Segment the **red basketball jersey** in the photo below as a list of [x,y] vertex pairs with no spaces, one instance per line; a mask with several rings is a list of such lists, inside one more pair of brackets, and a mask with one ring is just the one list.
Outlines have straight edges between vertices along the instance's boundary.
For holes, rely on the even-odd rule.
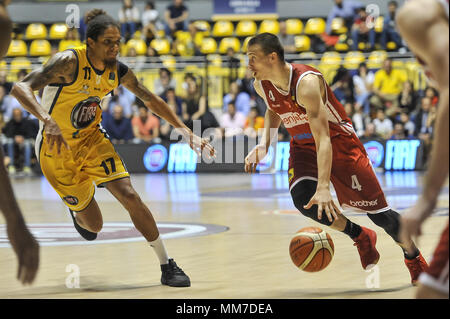
[[266,80],[260,81],[261,87],[263,90],[266,103],[270,109],[279,115],[282,120],[284,125],[292,137],[291,142],[292,146],[302,146],[314,144],[314,142],[310,128],[307,114],[305,108],[296,100],[296,94],[298,85],[304,76],[311,74],[315,74],[321,77],[324,83],[326,90],[326,98],[325,105],[327,113],[329,126],[330,136],[332,138],[342,135],[350,135],[354,134],[353,126],[342,105],[336,98],[320,72],[316,68],[301,64],[290,64],[291,69],[290,76],[289,92],[283,92],[272,84],[271,82]]

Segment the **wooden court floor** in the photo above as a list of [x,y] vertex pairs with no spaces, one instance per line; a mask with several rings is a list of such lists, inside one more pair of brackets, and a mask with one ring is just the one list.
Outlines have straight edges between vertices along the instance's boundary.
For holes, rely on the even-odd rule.
[[[28,224],[41,243],[41,263],[37,279],[32,286],[22,287],[15,278],[17,263],[12,250],[6,243],[4,220],[0,217],[0,298],[190,298],[242,298],[246,299],[269,298],[295,299],[316,298],[413,298],[415,288],[410,285],[409,273],[404,264],[401,250],[385,232],[376,226],[364,215],[345,212],[351,220],[377,231],[378,237],[377,247],[381,255],[378,266],[368,273],[362,269],[356,247],[347,236],[327,228],[335,244],[335,254],[331,263],[325,270],[317,273],[307,273],[296,268],[290,259],[288,248],[291,237],[300,228],[319,224],[296,213],[288,192],[286,173],[253,175],[237,174],[174,174],[132,175],[132,183],[155,216],[169,253],[191,278],[192,286],[188,288],[173,288],[161,285],[159,263],[151,247],[133,231],[129,215],[105,189],[98,189],[95,196],[102,210],[105,226],[98,240],[87,245],[74,229],[67,210],[44,178],[14,179],[13,185]],[[417,172],[397,172],[378,175],[390,205],[401,212],[412,205],[420,193],[422,174]],[[437,209],[424,225],[424,234],[417,245],[428,260],[448,220],[448,182],[441,195]]]

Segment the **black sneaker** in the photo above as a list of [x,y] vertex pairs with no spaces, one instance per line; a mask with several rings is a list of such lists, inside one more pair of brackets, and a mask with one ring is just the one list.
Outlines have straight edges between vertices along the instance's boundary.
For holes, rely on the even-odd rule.
[[97,237],[97,233],[91,232],[85,229],[78,225],[78,223],[77,223],[74,215],[72,210],[69,209],[70,214],[73,220],[74,225],[79,234],[85,239],[89,241],[92,241],[96,239]]
[[161,278],[161,284],[166,285],[173,287],[187,287],[191,286],[189,277],[185,274],[181,268],[179,268],[173,259],[169,259],[169,263],[161,266],[162,275]]

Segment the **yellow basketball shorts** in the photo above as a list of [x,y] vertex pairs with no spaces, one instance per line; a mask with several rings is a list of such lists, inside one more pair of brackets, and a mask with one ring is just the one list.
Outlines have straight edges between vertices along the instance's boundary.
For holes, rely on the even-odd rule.
[[42,142],[39,153],[40,166],[45,177],[69,208],[74,211],[82,211],[89,205],[95,194],[95,186],[100,187],[104,183],[127,177],[129,174],[123,162],[110,141],[100,130],[86,136],[75,139],[66,138],[70,148],[69,150],[63,146],[60,154],[57,154],[57,149],[55,144],[51,152],[45,140]]

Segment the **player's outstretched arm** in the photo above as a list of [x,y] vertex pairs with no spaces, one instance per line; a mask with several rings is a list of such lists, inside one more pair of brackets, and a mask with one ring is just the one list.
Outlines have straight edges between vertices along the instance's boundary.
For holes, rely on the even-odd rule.
[[[261,139],[260,143],[252,150],[248,154],[245,159],[245,172],[250,173],[256,173],[256,168],[260,161],[262,161],[266,155],[272,141],[277,135],[278,129],[281,123],[281,118],[267,106],[266,102],[267,109],[266,110],[264,122],[264,130]],[[264,98],[264,94],[257,81],[255,79],[254,86],[257,94]]]
[[147,108],[159,116],[163,118],[175,128],[185,139],[190,145],[193,150],[199,155],[205,150],[206,155],[210,157],[215,156],[215,149],[209,144],[208,140],[195,135],[178,117],[168,105],[158,96],[149,91],[136,77],[132,70],[128,69],[127,73],[120,79],[123,86],[124,86],[144,102]]
[[329,220],[338,219],[337,214],[340,214],[340,211],[333,201],[330,190],[330,182],[332,159],[333,156],[327,115],[325,106],[323,102],[320,88],[322,79],[315,75],[311,74],[305,76],[299,84],[297,91],[297,99],[305,107],[311,131],[315,142],[317,155],[318,177],[318,182],[316,192],[305,208],[308,209],[314,204],[318,204],[318,218],[320,221],[324,210]]
[[7,12],[6,6],[8,5],[9,1],[10,0],[0,0],[0,29],[2,33],[0,43],[0,58],[1,58],[6,55],[7,52],[11,41],[12,23]]
[[408,1],[398,12],[396,19],[400,33],[412,51],[422,59],[430,69],[433,79],[437,84],[440,92],[440,96],[434,133],[433,147],[430,159],[429,167],[424,179],[424,186],[421,198],[416,202],[415,206],[402,216],[402,236],[406,237],[411,236],[415,237],[421,234],[421,225],[426,218],[431,215],[436,204],[441,189],[449,173],[449,55],[449,27],[448,20],[441,5],[436,1],[432,0]]

